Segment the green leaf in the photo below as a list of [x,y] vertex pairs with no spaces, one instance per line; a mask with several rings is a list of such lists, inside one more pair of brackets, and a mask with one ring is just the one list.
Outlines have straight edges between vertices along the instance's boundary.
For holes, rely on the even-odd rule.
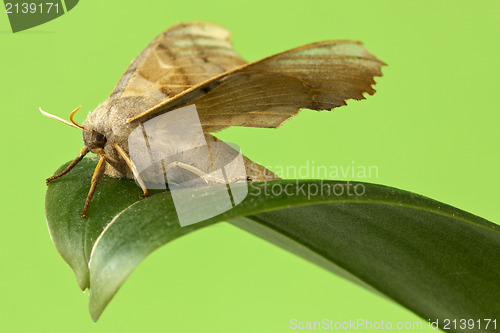
[[[317,180],[283,180],[266,183],[242,183],[237,186],[248,186],[249,193],[243,202],[227,212],[206,221],[180,228],[170,192],[157,192],[147,199],[140,199],[141,191],[132,180],[121,180],[104,177],[95,194],[86,219],[80,217],[96,160],[84,159],[73,171],[49,185],[46,200],[46,212],[49,229],[55,246],[74,271],[81,288],[90,287],[90,312],[93,319],[97,319],[128,276],[145,257],[159,247],[178,237],[220,221],[229,221],[235,225],[287,249],[361,284],[366,285],[396,301],[426,319],[465,318],[500,318],[500,226],[453,207],[413,193],[375,184]],[[354,194],[355,184],[359,195]]]

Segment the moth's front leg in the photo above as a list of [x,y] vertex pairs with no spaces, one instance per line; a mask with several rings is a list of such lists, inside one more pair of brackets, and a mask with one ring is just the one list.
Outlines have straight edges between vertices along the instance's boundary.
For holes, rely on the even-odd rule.
[[114,145],[115,148],[122,157],[132,172],[133,174],[140,186],[143,191],[143,196],[141,197],[145,198],[149,196],[148,193],[147,188],[144,182],[140,176],[135,165],[123,148],[117,144]]
[[46,179],[46,183],[48,186],[50,182],[66,174],[67,173],[80,162],[83,158],[89,151],[87,147],[85,146],[81,151],[77,157],[61,172],[58,174],[53,176]]
[[82,210],[81,217],[86,217],[88,208],[96,188],[100,181],[104,173],[105,168],[105,164],[106,155],[101,153],[99,161],[95,169],[91,182],[91,187],[87,196],[83,211]]

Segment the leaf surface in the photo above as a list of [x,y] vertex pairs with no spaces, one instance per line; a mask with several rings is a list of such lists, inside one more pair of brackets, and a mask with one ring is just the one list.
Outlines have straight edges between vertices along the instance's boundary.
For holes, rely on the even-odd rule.
[[[96,161],[86,158],[69,174],[49,184],[46,199],[46,213],[49,230],[56,248],[73,270],[82,289],[90,287],[90,312],[93,319],[97,320],[109,302],[136,266],[155,249],[181,236],[220,221],[228,221],[241,228],[270,241],[356,282],[378,291],[426,319],[465,318],[469,319],[500,318],[500,226],[456,208],[410,192],[375,184],[320,180],[282,180],[265,183],[242,183],[237,186],[248,186],[248,196],[239,205],[211,219],[184,227],[180,226],[170,191],[157,192],[147,199],[140,199],[141,191],[132,180],[122,180],[104,177],[95,194],[86,219],[79,218]],[[492,325],[485,332],[495,332]],[[458,328],[454,332],[467,332]],[[193,202],[194,208],[200,202]]]

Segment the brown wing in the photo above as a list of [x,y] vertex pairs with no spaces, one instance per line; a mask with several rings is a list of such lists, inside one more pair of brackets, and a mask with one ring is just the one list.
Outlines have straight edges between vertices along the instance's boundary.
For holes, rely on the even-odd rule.
[[294,49],[248,64],[227,72],[191,88],[134,118],[128,121],[145,121],[163,113],[188,104],[195,104],[205,132],[213,132],[231,126],[265,127],[272,128],[277,127],[294,115],[302,108],[317,110],[329,110],[342,105],[349,99],[364,99],[363,93],[373,94],[374,76],[381,76],[381,66],[386,65],[369,53],[360,42],[350,41],[327,41],[307,45]]
[[141,95],[147,95],[160,103],[177,95],[181,92],[229,70],[236,68],[246,63],[233,49],[229,40],[230,32],[214,24],[199,22],[188,22],[176,25],[164,32],[152,41],[146,48],[131,64],[109,97],[112,98]]

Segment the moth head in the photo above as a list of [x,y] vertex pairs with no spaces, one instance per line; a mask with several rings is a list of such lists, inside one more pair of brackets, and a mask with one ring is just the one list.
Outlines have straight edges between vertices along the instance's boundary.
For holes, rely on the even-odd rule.
[[81,105],[74,110],[70,114],[70,122],[59,117],[48,113],[44,111],[40,108],[40,112],[44,115],[48,117],[59,121],[65,124],[75,128],[83,130],[83,136],[85,144],[89,149],[91,151],[95,153],[100,153],[104,147],[107,141],[106,136],[98,131],[91,129],[86,128],[76,122],[73,118],[75,113],[80,109]]
[[102,152],[107,142],[107,138],[106,135],[96,130],[90,129],[84,129],[83,132],[83,136],[84,142],[88,149],[94,153],[99,154]]

